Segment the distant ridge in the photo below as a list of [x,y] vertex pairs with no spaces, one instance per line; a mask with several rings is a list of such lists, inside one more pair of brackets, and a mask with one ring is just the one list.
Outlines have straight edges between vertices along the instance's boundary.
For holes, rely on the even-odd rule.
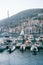
[[10,26],[10,25],[14,26],[20,24],[20,23],[28,20],[29,19],[34,19],[43,20],[43,9],[27,9],[29,10],[25,10],[14,15],[10,17],[3,20],[1,20],[0,25],[1,27],[1,25],[6,26]]

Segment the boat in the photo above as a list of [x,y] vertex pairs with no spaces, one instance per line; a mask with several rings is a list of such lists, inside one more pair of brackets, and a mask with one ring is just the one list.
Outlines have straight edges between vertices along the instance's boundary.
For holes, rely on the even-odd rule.
[[4,45],[0,45],[0,52],[3,52],[6,48]]
[[42,43],[38,41],[37,42],[36,41],[34,45],[38,47],[42,46]]
[[16,47],[19,47],[23,44],[18,42],[16,45]]
[[43,41],[43,35],[41,35],[41,36],[35,39],[37,41]]
[[9,54],[10,53],[13,52],[16,48],[16,46],[12,45],[10,45],[8,49]]
[[30,51],[34,51],[32,52],[37,51],[38,51],[38,49],[36,45],[32,45],[30,49]]
[[4,44],[3,38],[4,37],[0,38],[0,52],[5,50],[6,48],[6,46]]
[[40,37],[34,39],[37,41],[41,40],[40,39]]
[[43,35],[40,36],[40,41],[43,41]]
[[27,39],[24,44],[23,43],[20,47],[20,50],[26,50],[27,47],[31,47],[33,43],[29,40]]
[[20,35],[20,36],[24,35],[24,30],[22,28]]
[[4,32],[0,35],[3,37],[9,37],[9,33],[8,32]]
[[34,39],[33,35],[28,35],[28,40],[29,38],[32,42]]
[[25,51],[26,49],[26,45],[24,44],[23,43],[20,47],[21,52],[22,51]]
[[20,35],[17,39],[19,42],[21,40],[22,41],[24,37],[24,30],[22,28]]
[[17,39],[16,42],[17,42],[16,46],[20,47],[22,45],[24,37],[24,30],[22,28],[20,35]]
[[30,49],[30,51],[31,51],[33,55],[37,55],[38,50],[37,46],[33,45],[32,45]]

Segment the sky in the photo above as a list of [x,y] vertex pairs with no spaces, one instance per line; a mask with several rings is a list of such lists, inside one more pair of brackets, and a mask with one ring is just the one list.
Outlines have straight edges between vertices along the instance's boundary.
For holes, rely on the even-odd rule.
[[17,13],[27,9],[42,8],[43,8],[43,0],[0,0],[0,20],[1,20],[8,17],[8,13],[9,11],[9,16],[11,16]]

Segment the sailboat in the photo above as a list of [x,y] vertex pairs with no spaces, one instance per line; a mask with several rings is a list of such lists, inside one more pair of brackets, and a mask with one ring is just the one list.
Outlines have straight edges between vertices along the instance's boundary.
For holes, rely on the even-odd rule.
[[22,28],[20,35],[17,40],[19,42],[15,45],[17,46],[21,46],[22,44],[23,39],[24,35],[24,30]]
[[22,29],[20,34],[21,36],[24,35],[24,30]]

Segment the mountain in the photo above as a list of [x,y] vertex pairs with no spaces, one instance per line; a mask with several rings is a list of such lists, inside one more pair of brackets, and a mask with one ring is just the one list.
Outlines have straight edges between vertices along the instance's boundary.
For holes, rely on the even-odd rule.
[[9,26],[7,27],[12,26],[16,26],[20,24],[20,23],[28,20],[29,19],[34,19],[43,20],[43,9],[27,9],[29,10],[25,10],[14,15],[10,17],[0,21],[0,26],[4,25],[2,26]]

